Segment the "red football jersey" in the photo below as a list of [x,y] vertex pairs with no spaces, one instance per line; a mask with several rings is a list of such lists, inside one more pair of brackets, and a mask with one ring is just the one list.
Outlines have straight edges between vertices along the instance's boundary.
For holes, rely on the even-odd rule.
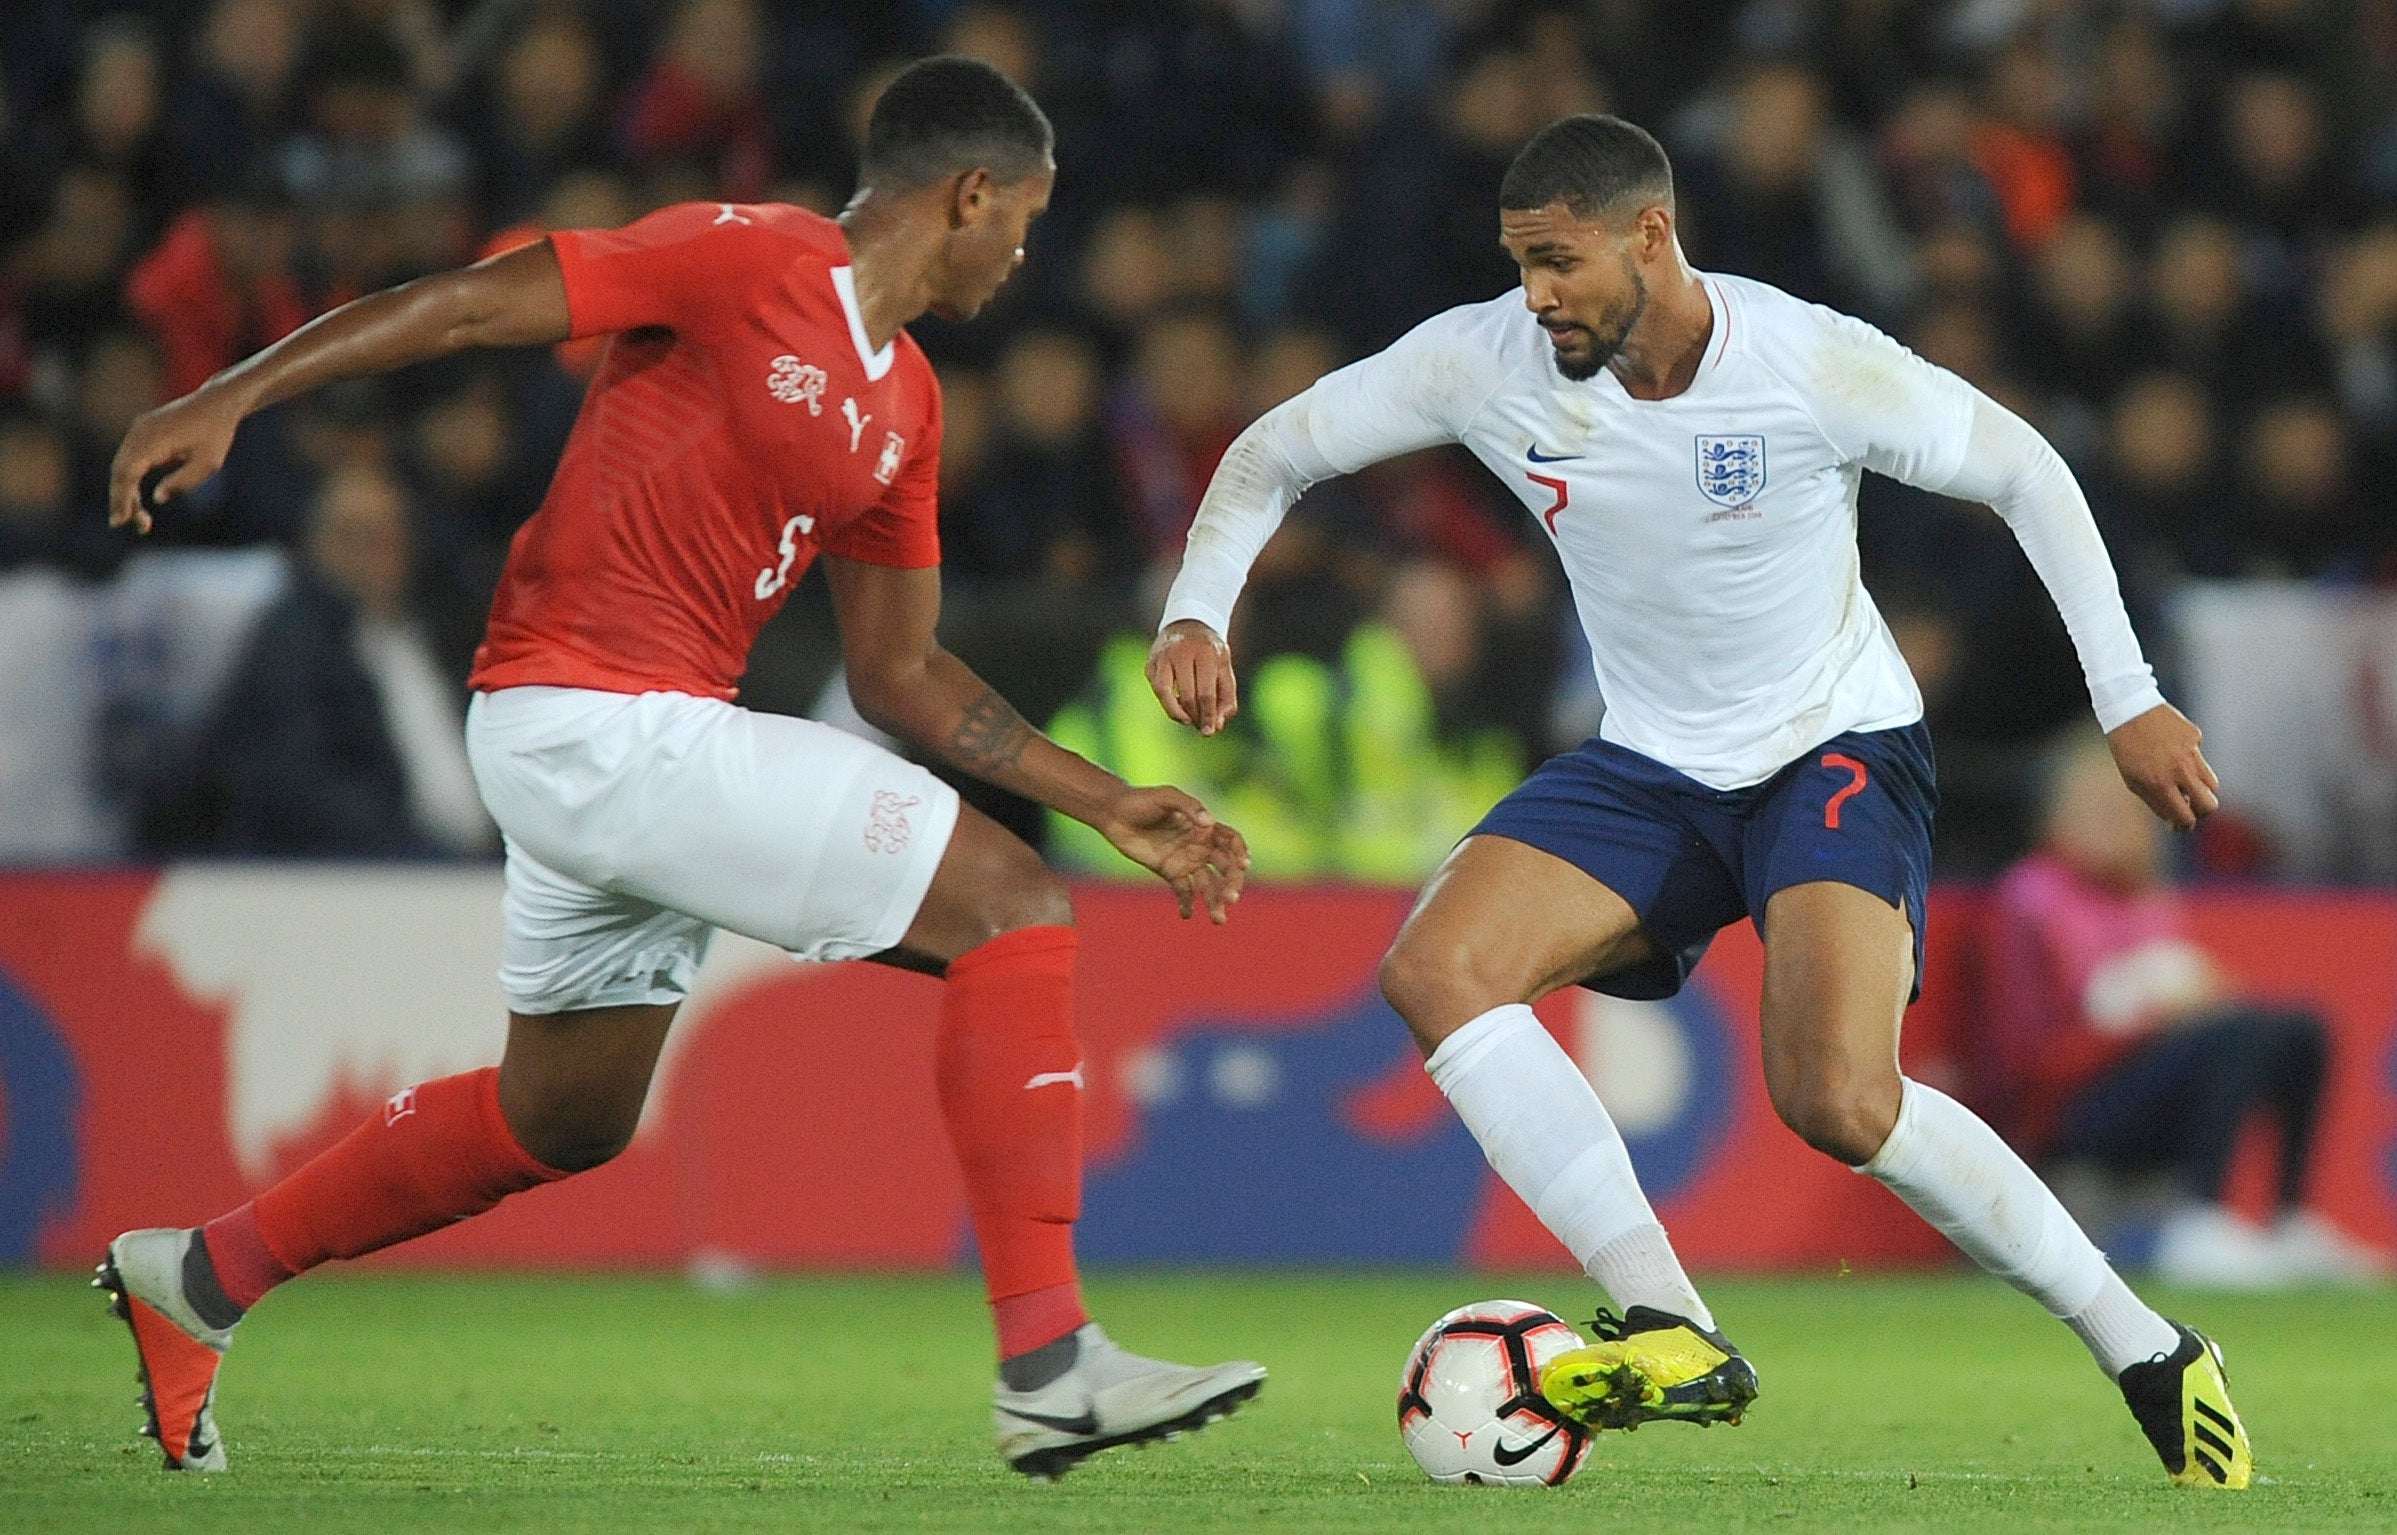
[[937,382],[923,353],[905,333],[870,355],[840,225],[803,209],[778,205],[685,204],[666,208],[619,230],[554,233],[575,337],[614,333],[542,505],[514,537],[470,683],[479,690],[537,683],[625,692],[660,690],[731,699],[757,633],[818,553],[914,569],[939,563],[935,490],[941,415]]

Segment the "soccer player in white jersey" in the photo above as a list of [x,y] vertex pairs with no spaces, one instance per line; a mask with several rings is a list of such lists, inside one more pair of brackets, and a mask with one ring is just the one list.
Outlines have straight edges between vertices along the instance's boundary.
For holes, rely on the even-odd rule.
[[1463,841],[1429,884],[1382,966],[1381,987],[1427,1054],[1427,1067],[1499,1172],[1624,1312],[1600,1314],[1599,1343],[1556,1362],[1542,1387],[1565,1412],[1603,1428],[1656,1419],[1736,1422],[1758,1389],[1755,1371],[1719,1331],[1667,1241],[1604,1107],[1529,1005],[1564,984],[1646,999],[1673,994],[1719,928],[1748,915],[1763,936],[1762,1063],[1776,1112],[1812,1146],[1884,1184],[1983,1266],[2039,1300],[2089,1346],[2177,1482],[2244,1488],[2252,1460],[2212,1343],[2134,1296],[2034,1173],[1970,1111],[1898,1070],[1900,1017],[1917,987],[1935,786],[1919,693],[1858,575],[1854,500],[1863,470],[1992,507],[2009,523],[2064,617],[2123,778],[2160,817],[2185,830],[2217,805],[2197,728],[2162,699],[2126,618],[2109,558],[2071,473],[2036,431],[1955,375],[1924,362],[1869,325],[1748,280],[1692,270],[1678,245],[1670,165],[1653,137],[1620,119],[1582,115],[1551,124],[1522,150],[1501,185],[1500,238],[1523,272],[1521,291],[1435,315],[1383,352],[1330,375],[1253,424],[1226,454],[1199,511],[1151,660],[1150,679],[1173,717],[1213,733],[1238,707],[1226,633],[1247,569],[1293,500],[1311,483],[1439,442],[1462,442],[1515,491],[1558,548],[1608,705],[1598,737],[1544,765]]

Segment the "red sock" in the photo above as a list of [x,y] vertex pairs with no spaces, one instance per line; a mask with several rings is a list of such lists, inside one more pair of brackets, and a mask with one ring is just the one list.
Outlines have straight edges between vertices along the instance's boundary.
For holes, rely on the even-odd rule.
[[960,1164],[1003,1360],[1054,1341],[1088,1321],[1080,1299],[1072,1249],[1072,1224],[1078,1215],[1081,1167],[1081,1057],[1072,1029],[1072,970],[1078,937],[1070,927],[1044,925],[1004,934],[950,962],[939,1028],[936,1074],[942,1108]]
[[330,1258],[357,1257],[482,1212],[510,1194],[567,1176],[537,1161],[519,1145],[500,1113],[497,1068],[485,1068],[403,1089],[367,1122],[251,1202],[203,1228],[209,1256],[229,1299],[246,1308],[273,1286]]

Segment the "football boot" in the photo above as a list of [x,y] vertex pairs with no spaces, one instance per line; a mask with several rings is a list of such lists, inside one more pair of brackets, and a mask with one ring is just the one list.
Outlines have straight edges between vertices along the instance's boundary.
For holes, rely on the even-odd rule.
[[227,1455],[213,1418],[213,1395],[218,1371],[234,1329],[210,1327],[190,1304],[184,1289],[185,1256],[200,1234],[194,1229],[151,1228],[126,1232],[112,1241],[92,1283],[108,1293],[113,1314],[128,1324],[137,1353],[137,1372],[146,1419],[141,1432],[159,1442],[167,1470],[225,1471]]
[[1135,1355],[1117,1347],[1095,1323],[1085,1323],[1074,1335],[1076,1361],[1061,1374],[1036,1390],[1014,1391],[1002,1380],[995,1389],[993,1419],[999,1452],[1017,1471],[1054,1481],[1089,1456],[1113,1447],[1176,1438],[1225,1416],[1259,1393],[1266,1373],[1258,1363],[1239,1361],[1207,1367],[1189,1367]]
[[2254,1467],[2249,1439],[2230,1399],[2220,1348],[2210,1339],[2176,1322],[2181,1343],[2172,1353],[2126,1367],[2117,1379],[2128,1405],[2176,1485],[2243,1490],[2250,1485]]
[[1541,1394],[1562,1414],[1592,1428],[1630,1430],[1649,1420],[1737,1424],[1759,1391],[1758,1378],[1753,1367],[1720,1332],[1703,1329],[1686,1317],[1634,1305],[1619,1318],[1602,1307],[1591,1325],[1593,1344],[1558,1355],[1542,1372]]

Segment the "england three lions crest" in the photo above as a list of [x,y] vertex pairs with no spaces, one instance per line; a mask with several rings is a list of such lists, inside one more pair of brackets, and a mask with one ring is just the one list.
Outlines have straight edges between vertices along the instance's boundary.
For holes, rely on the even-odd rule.
[[1700,435],[1695,438],[1696,476],[1699,489],[1710,501],[1728,508],[1742,507],[1753,501],[1764,489],[1767,474],[1765,440],[1762,435]]

